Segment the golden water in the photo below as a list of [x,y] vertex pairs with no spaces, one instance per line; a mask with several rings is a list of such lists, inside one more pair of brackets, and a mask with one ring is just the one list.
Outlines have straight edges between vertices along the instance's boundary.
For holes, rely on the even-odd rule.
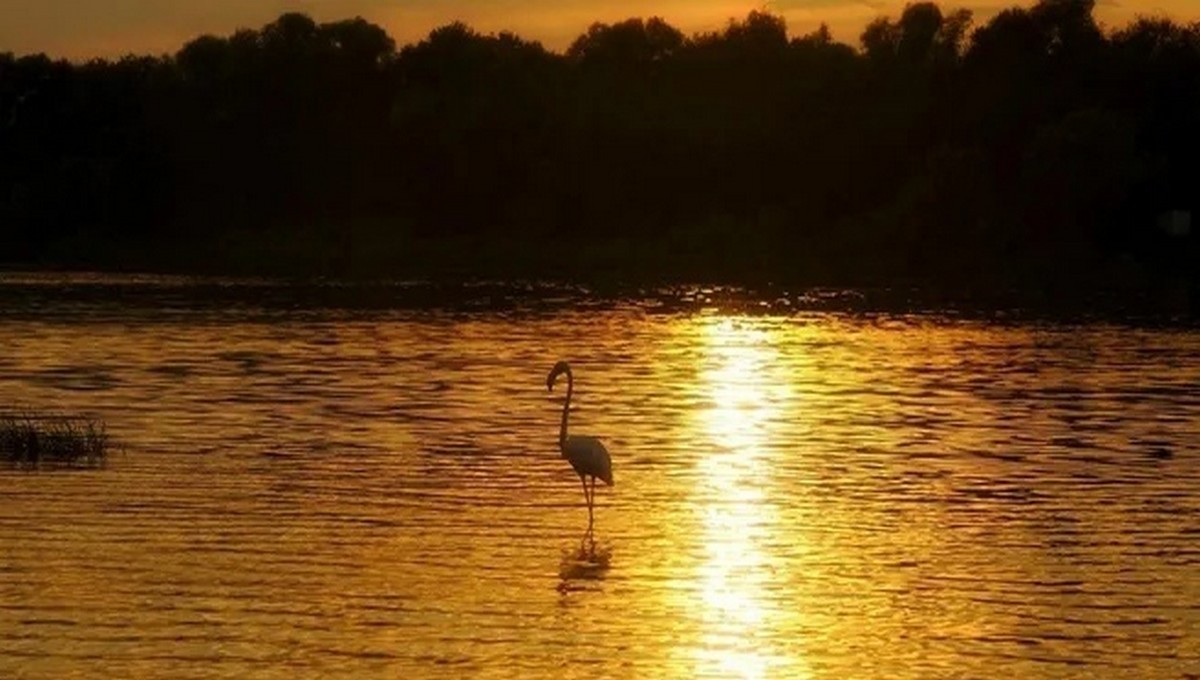
[[[659,314],[630,302],[584,312],[246,310],[77,313],[49,307],[0,318],[0,385],[6,405],[100,415],[124,448],[102,471],[0,471],[0,678],[934,678],[1197,677],[1200,667],[1200,333],[1113,325],[997,324],[922,316]],[[616,487],[599,489],[596,538],[608,568],[584,569],[563,558],[578,547],[587,519],[577,479],[555,451],[562,392],[546,393],[545,374],[560,357],[573,361],[576,379],[572,431],[601,436],[614,456]]]

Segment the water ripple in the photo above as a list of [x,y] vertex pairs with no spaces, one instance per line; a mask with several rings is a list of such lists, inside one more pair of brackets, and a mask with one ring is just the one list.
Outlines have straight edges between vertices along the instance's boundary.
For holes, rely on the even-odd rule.
[[[65,293],[35,281],[34,303],[0,317],[0,384],[13,404],[101,416],[126,450],[103,469],[82,474],[0,470],[0,676],[25,678],[180,677],[641,677],[922,678],[990,677],[998,667],[1017,677],[1184,677],[1200,674],[1200,548],[1195,547],[1200,516],[1200,335],[1188,329],[988,320],[955,315],[820,312],[830,299],[780,294],[752,314],[719,312],[730,291],[683,289],[592,303],[586,291],[473,290],[493,302],[439,304],[416,287],[388,291],[423,304],[300,307],[270,286],[213,289],[234,305],[190,305],[171,283],[166,294],[141,289],[124,308],[82,281]],[[577,380],[571,428],[601,436],[615,456],[617,485],[598,492],[597,536],[612,560],[604,569],[563,569],[562,556],[578,549],[587,522],[578,482],[554,449],[562,394],[546,395],[545,373],[559,357],[572,360]],[[167,296],[170,312],[150,313]]]

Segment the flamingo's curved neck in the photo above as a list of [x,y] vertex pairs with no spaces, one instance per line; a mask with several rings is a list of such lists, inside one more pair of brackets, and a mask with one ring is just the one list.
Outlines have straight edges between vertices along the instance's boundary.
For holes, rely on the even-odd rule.
[[566,371],[568,384],[566,398],[564,402],[561,423],[559,442],[560,448],[565,450],[565,446],[567,438],[568,424],[568,417],[571,397],[573,390],[573,377],[569,367]]

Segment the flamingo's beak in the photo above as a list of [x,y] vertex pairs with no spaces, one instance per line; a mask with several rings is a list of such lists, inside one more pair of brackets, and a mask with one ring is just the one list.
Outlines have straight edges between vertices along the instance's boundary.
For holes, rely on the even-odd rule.
[[560,361],[552,368],[547,377],[547,385],[548,391],[552,391],[556,380],[562,373],[569,373],[569,368],[566,363]]

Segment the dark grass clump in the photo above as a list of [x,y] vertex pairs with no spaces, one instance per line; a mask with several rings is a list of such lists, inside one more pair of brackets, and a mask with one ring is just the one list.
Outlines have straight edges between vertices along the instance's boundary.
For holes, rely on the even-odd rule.
[[0,413],[0,460],[22,467],[64,466],[71,467],[98,467],[104,465],[110,448],[110,442],[103,423],[92,418],[77,416],[6,415]]

